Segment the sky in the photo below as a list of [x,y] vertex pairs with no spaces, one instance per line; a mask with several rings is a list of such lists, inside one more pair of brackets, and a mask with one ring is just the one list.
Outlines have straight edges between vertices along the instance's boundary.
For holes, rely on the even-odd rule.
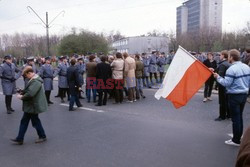
[[[46,31],[43,24],[34,13],[28,11],[27,6],[31,6],[44,21],[45,19],[45,13],[49,12],[49,22],[62,11],[65,11],[64,15],[60,15],[50,26],[50,34],[64,35],[70,32],[72,27],[85,29],[99,33],[101,32],[108,33],[113,30],[115,31],[119,31],[126,36],[136,36],[146,34],[146,33],[155,29],[160,31],[169,32],[176,30],[176,7],[180,6],[185,0],[0,0],[0,34],[12,34],[17,32],[22,33],[33,33],[45,35]],[[250,21],[250,0],[223,0],[223,31],[236,31],[245,27],[247,21]]]

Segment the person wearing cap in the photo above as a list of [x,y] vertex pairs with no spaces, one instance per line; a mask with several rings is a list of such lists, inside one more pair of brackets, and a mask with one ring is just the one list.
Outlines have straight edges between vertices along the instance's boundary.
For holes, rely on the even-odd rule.
[[149,63],[149,57],[145,54],[147,53],[142,53],[141,58],[142,56],[142,60],[144,67],[144,71],[142,79],[143,81],[143,86],[146,87],[150,88],[149,79],[148,81],[149,77],[148,79],[149,75],[149,65],[150,61]]
[[169,64],[170,65],[174,57],[175,53],[175,51],[173,50],[171,50],[169,55],[167,59],[167,64]]
[[[79,74],[79,78],[80,86],[82,89],[82,87],[84,83],[84,77],[83,76],[86,70],[86,66],[82,57],[80,57],[76,60],[78,61],[77,63],[77,67]],[[84,99],[84,97],[82,97],[80,90],[79,93],[79,97],[80,99]]]
[[158,69],[157,69],[160,75],[160,83],[164,82],[163,81],[163,76],[165,72],[165,66],[167,63],[167,59],[164,52],[162,52],[159,56],[157,60],[157,63]]
[[144,72],[144,67],[143,63],[140,58],[140,55],[138,54],[135,55],[136,67],[135,73],[136,79],[136,99],[140,99],[140,97],[145,98],[144,94],[143,93],[142,87],[143,87],[142,79]]
[[45,93],[48,104],[52,104],[54,103],[50,101],[50,96],[51,92],[53,89],[53,80],[56,75],[57,75],[56,70],[52,67],[51,63],[51,59],[50,57],[46,57],[45,60],[45,64],[43,65],[42,66],[38,74],[39,74],[42,79],[43,79],[44,83],[44,85]]
[[20,123],[19,131],[17,136],[15,139],[11,139],[11,141],[18,145],[22,145],[23,143],[24,137],[28,127],[30,119],[32,123],[32,125],[36,130],[39,138],[34,142],[36,143],[40,143],[46,141],[46,135],[43,127],[38,115],[41,113],[46,112],[48,107],[46,99],[44,92],[43,84],[43,80],[33,71],[32,67],[28,66],[24,68],[23,73],[24,76],[29,79],[29,80],[24,90],[20,92],[17,96],[18,99],[22,100],[23,104],[22,108],[24,113]]
[[95,104],[96,100],[96,69],[97,63],[95,61],[95,57],[96,56],[92,55],[89,57],[89,61],[86,65],[86,76],[87,74],[86,83],[86,88],[87,98],[87,102],[90,103],[91,97],[91,91],[92,89],[93,97],[93,101]]
[[7,112],[7,114],[10,114],[15,111],[14,110],[12,107],[12,95],[16,93],[16,81],[21,75],[21,70],[18,69],[12,62],[12,56],[10,55],[8,55],[4,57],[4,62],[0,67],[0,75],[2,87],[3,93],[5,96],[5,101]]
[[[23,69],[28,66],[31,66],[35,74],[36,73],[37,73],[36,67],[34,63],[34,58],[35,57],[32,56],[28,57],[26,61],[27,61],[26,64],[23,65]],[[23,77],[24,81],[24,88],[26,86],[29,80],[28,81],[28,77],[27,79],[24,75]]]
[[153,74],[156,81],[156,83],[158,83],[157,72],[157,63],[156,65],[157,61],[157,52],[152,52],[152,53],[149,59],[149,67],[150,79],[151,85],[152,87],[154,83],[153,80]]
[[60,99],[61,97],[61,102],[64,103],[65,101],[64,102],[64,98],[66,95],[67,90],[68,92],[68,88],[67,73],[67,69],[69,66],[69,65],[65,56],[61,56],[60,58],[61,62],[58,65],[57,74],[58,72],[58,79],[59,95]]

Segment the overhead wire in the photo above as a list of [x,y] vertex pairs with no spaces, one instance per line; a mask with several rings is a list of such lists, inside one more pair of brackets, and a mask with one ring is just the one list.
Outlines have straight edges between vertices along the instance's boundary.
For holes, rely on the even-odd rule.
[[[105,10],[102,12],[109,13],[110,13],[118,11],[126,10],[131,9],[135,9],[149,6],[154,5],[169,3],[165,1],[160,1],[158,2],[148,3],[143,5],[135,6],[130,6],[122,8],[115,9],[111,9]],[[59,10],[60,9],[65,9],[78,7],[86,5],[93,5],[100,2],[103,2],[103,0],[98,0],[96,1],[89,1],[93,3],[88,3],[90,2],[81,3],[65,7],[51,8],[50,7],[47,11]],[[26,12],[19,15],[12,17],[5,21],[2,22],[7,22],[13,20],[17,18],[22,17],[27,14],[29,14],[29,12]],[[99,4],[97,5],[106,6],[111,4],[110,2],[108,3]],[[103,13],[99,11],[98,13],[95,13],[95,15],[102,15]],[[94,22],[101,19],[103,20],[103,18],[99,18],[92,21],[93,22]],[[41,11],[44,9],[40,9],[36,11]],[[0,30],[0,32],[6,31],[4,30]],[[22,27],[16,27],[18,28],[22,28],[23,26]],[[26,26],[24,26],[24,27],[28,27]],[[10,30],[12,29],[7,29]],[[105,20],[107,20],[106,18]]]

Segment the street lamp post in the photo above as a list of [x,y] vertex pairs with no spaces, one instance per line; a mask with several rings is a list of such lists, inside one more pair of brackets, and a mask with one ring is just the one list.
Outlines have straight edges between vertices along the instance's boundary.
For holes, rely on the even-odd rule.
[[30,12],[30,10],[37,16],[44,25],[46,29],[47,46],[47,53],[49,57],[50,55],[50,49],[49,34],[49,30],[50,26],[56,19],[56,18],[62,14],[64,15],[65,11],[61,11],[54,19],[53,18],[51,22],[48,21],[48,12],[46,12],[46,22],[43,21],[43,20],[35,11],[31,6],[27,6],[28,11]]

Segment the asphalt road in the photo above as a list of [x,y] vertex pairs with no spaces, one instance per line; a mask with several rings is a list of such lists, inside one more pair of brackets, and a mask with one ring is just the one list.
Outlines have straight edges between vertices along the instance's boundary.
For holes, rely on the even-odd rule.
[[[141,100],[134,103],[124,103],[120,105],[116,105],[109,101],[107,106],[97,107],[92,103],[86,103],[86,100],[81,100],[84,107],[70,113],[66,104],[61,104],[59,99],[53,99],[57,90],[53,91],[52,100],[55,104],[49,106],[49,111],[40,115],[41,120],[45,129],[48,138],[47,142],[40,144],[33,143],[37,137],[35,129],[30,125],[25,137],[24,145],[20,146],[14,145],[8,139],[16,137],[22,113],[21,108],[21,101],[15,97],[13,100],[13,107],[17,111],[13,114],[7,116],[4,103],[4,96],[0,94],[0,167],[52,167],[56,166],[65,167],[233,167],[235,162],[238,151],[238,147],[229,146],[224,144],[224,140],[231,139],[228,135],[231,131],[231,122],[228,120],[221,122],[215,122],[214,120],[218,115],[218,100],[217,95],[213,95],[213,102],[202,103],[203,95],[198,92],[189,103],[188,105],[178,110],[174,109],[171,103],[163,99],[157,101],[154,97],[155,89],[145,89],[146,99]],[[247,104],[244,113],[245,128],[250,125],[250,113],[249,104]],[[22,80],[18,80],[18,85],[22,84]]]

